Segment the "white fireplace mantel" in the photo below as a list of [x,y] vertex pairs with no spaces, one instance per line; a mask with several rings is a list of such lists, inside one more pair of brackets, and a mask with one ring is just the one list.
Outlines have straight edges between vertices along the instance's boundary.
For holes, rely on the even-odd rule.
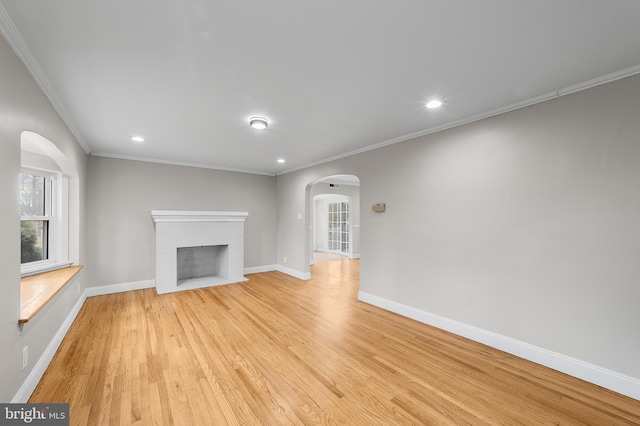
[[[225,284],[247,281],[244,275],[244,222],[248,216],[248,212],[200,211],[151,210],[151,215],[155,226],[156,248],[156,290],[159,294]],[[210,276],[198,276],[191,279],[179,279],[178,262],[178,249],[215,246],[221,248],[209,251],[209,253],[221,253],[215,255],[216,261],[215,273]],[[201,266],[196,266],[194,270],[200,270]],[[204,266],[204,274],[208,273]],[[180,271],[186,270],[182,267]]]
[[248,212],[237,212],[215,211],[184,211],[162,210],[152,210],[151,214],[154,222],[195,222],[238,221],[244,222],[248,216]]

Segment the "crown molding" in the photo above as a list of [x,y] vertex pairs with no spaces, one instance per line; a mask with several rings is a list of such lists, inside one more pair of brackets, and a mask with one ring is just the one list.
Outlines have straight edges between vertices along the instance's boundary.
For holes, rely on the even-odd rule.
[[217,166],[186,163],[131,157],[122,157],[117,155],[104,153],[92,153],[81,132],[71,118],[59,97],[0,1],[0,31],[33,78],[87,154],[116,158],[120,158],[133,160],[221,170],[272,176],[285,174],[334,161],[386,146],[406,141],[488,118],[556,98],[634,75],[640,73],[640,65],[638,65],[560,89],[499,108],[451,122],[387,140],[358,149],[275,173],[258,172],[250,170],[221,168]]
[[22,62],[33,79],[38,86],[43,92],[75,138],[88,155],[91,151],[80,131],[71,119],[67,111],[59,97],[21,35],[2,4],[0,2],[0,32],[3,36],[14,52]]
[[133,161],[147,162],[152,163],[171,165],[177,166],[199,168],[216,170],[249,174],[271,176],[277,176],[273,173],[251,170],[223,167],[212,165],[201,164],[158,159],[142,157],[129,156],[114,154],[99,152],[91,152],[91,156],[110,158]]
[[563,88],[535,97],[492,110],[423,130],[384,141],[342,154],[337,155],[329,158],[282,171],[277,175],[280,175],[301,170],[330,162],[379,148],[410,140],[449,129],[478,121],[536,104],[608,83],[638,74],[640,74],[640,65],[636,65],[625,69]]

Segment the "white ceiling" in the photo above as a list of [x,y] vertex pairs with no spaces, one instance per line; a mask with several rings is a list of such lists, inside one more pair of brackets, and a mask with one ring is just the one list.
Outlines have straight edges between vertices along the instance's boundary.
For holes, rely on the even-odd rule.
[[[156,0],[0,0],[0,28],[83,146],[93,154],[142,159],[268,174],[277,174],[458,124],[561,94],[594,79],[599,82],[640,72],[640,1],[631,0],[451,1],[417,0],[383,1],[353,0],[310,2],[295,0],[254,1]],[[265,115],[272,121],[268,132],[251,131],[246,120],[253,115]],[[432,97],[441,97],[445,104],[438,110],[427,110],[424,105]],[[144,144],[130,142],[133,134],[146,137]]]

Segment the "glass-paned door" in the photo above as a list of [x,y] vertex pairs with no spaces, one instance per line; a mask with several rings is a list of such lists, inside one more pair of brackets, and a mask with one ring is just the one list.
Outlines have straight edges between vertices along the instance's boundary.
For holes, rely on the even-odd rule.
[[349,202],[337,202],[335,203],[328,203],[328,246],[329,250],[348,253],[349,249]]

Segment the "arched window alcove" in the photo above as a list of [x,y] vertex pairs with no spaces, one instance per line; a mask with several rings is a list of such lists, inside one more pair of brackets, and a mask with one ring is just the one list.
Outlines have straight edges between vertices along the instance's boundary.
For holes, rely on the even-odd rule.
[[[22,273],[34,273],[67,265],[71,263],[79,263],[80,215],[79,179],[78,172],[72,161],[51,141],[45,137],[33,131],[23,131],[20,138],[21,142],[21,155],[22,183],[25,175],[42,176],[43,187],[48,193],[42,199],[51,204],[50,211],[45,208],[34,214],[52,222],[47,236],[38,235],[40,246],[46,245],[44,252],[51,252],[41,256],[48,262],[30,262],[29,266],[23,260]],[[25,196],[36,190],[21,188],[21,211],[24,223],[23,205]],[[50,217],[44,214],[48,213]]]

